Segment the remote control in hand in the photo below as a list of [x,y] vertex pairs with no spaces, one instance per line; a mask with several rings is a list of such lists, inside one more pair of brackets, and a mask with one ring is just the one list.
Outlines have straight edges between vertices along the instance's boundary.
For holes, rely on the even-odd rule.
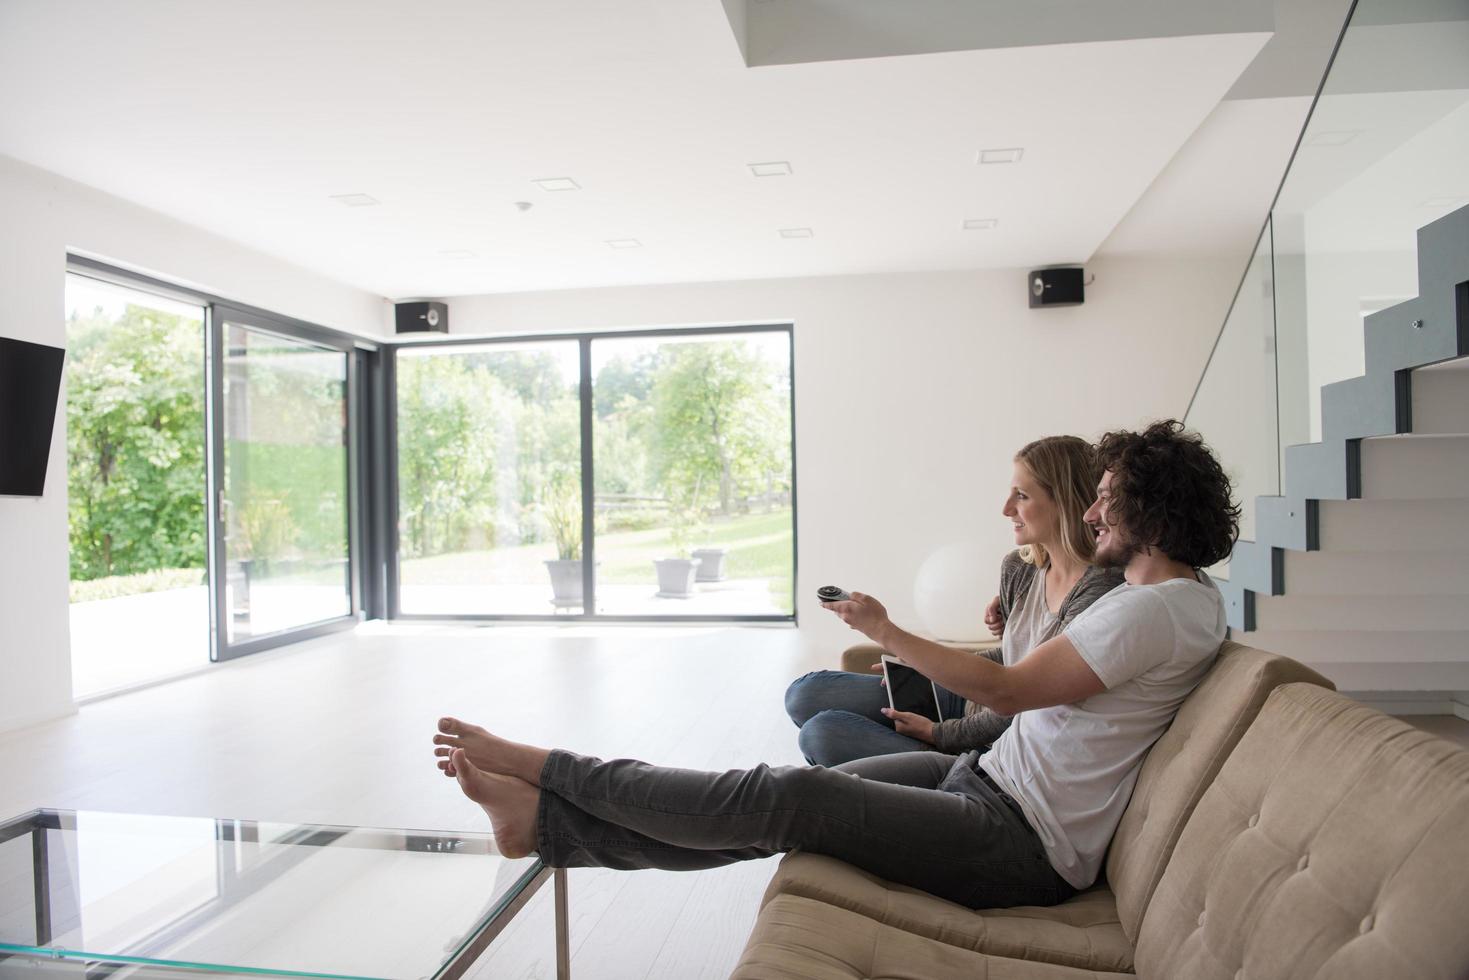
[[847,601],[852,598],[849,593],[837,586],[829,585],[818,588],[817,594],[819,601],[825,603],[830,602]]

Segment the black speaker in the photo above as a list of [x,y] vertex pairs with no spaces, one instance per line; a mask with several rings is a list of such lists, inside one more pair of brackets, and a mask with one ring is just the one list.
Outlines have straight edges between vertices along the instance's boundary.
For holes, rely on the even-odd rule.
[[437,332],[448,333],[448,311],[447,304],[439,302],[396,303],[396,333]]
[[1028,274],[1029,307],[1033,308],[1083,304],[1084,297],[1083,269],[1078,267],[1045,269],[1033,271]]

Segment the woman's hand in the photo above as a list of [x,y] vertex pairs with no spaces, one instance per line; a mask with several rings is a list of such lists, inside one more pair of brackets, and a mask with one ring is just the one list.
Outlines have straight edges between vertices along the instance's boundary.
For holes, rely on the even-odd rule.
[[870,639],[877,640],[879,634],[890,622],[885,607],[875,598],[859,592],[852,592],[850,600],[826,603],[822,603],[823,607],[834,611],[843,622],[862,633]]
[[898,733],[914,738],[929,744],[934,744],[934,737],[933,733],[934,723],[928,718],[918,714],[896,710],[891,708],[881,708],[882,713],[892,721]]
[[1000,597],[996,595],[986,607],[984,615],[984,622],[994,637],[1001,637],[1004,632],[1006,622],[1000,607]]

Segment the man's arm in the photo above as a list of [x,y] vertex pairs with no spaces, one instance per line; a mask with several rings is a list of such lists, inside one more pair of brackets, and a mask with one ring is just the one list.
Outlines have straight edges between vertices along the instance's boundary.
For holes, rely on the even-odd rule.
[[847,623],[945,688],[1004,715],[1012,715],[1025,710],[1075,702],[1104,691],[1105,685],[1063,633],[1037,646],[1012,668],[921,638],[897,627],[887,616],[885,608],[875,599],[855,592],[851,601],[825,604]]

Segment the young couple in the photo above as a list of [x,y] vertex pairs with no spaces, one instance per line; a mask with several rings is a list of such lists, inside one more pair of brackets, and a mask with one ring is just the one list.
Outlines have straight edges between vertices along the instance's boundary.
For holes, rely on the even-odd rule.
[[[1110,432],[1096,448],[1096,496],[1081,518],[1091,532],[1094,564],[1122,571],[1123,582],[1078,613],[1068,608],[1087,576],[1084,547],[1068,550],[1067,533],[1049,533],[1045,515],[1055,509],[1055,528],[1071,527],[1068,481],[1052,482],[1035,454],[1021,460],[1008,510],[1040,565],[1012,571],[998,602],[1011,646],[1035,644],[997,661],[921,639],[893,625],[880,601],[861,593],[827,606],[849,625],[975,707],[951,730],[931,733],[939,751],[891,742],[877,754],[831,767],[768,767],[717,773],[656,767],[632,760],[607,761],[512,742],[455,719],[444,718],[434,739],[440,768],[486,811],[503,852],[514,857],[535,852],[551,867],[701,869],[798,849],[833,856],[880,876],[974,908],[1057,904],[1094,881],[1146,753],[1212,663],[1226,629],[1220,594],[1201,569],[1227,556],[1237,534],[1238,511],[1222,468],[1201,441],[1171,420],[1135,432]],[[1001,724],[985,712],[1011,720],[986,751],[968,745]],[[899,719],[912,736],[928,734],[909,719]],[[797,687],[819,689],[811,674]]]

